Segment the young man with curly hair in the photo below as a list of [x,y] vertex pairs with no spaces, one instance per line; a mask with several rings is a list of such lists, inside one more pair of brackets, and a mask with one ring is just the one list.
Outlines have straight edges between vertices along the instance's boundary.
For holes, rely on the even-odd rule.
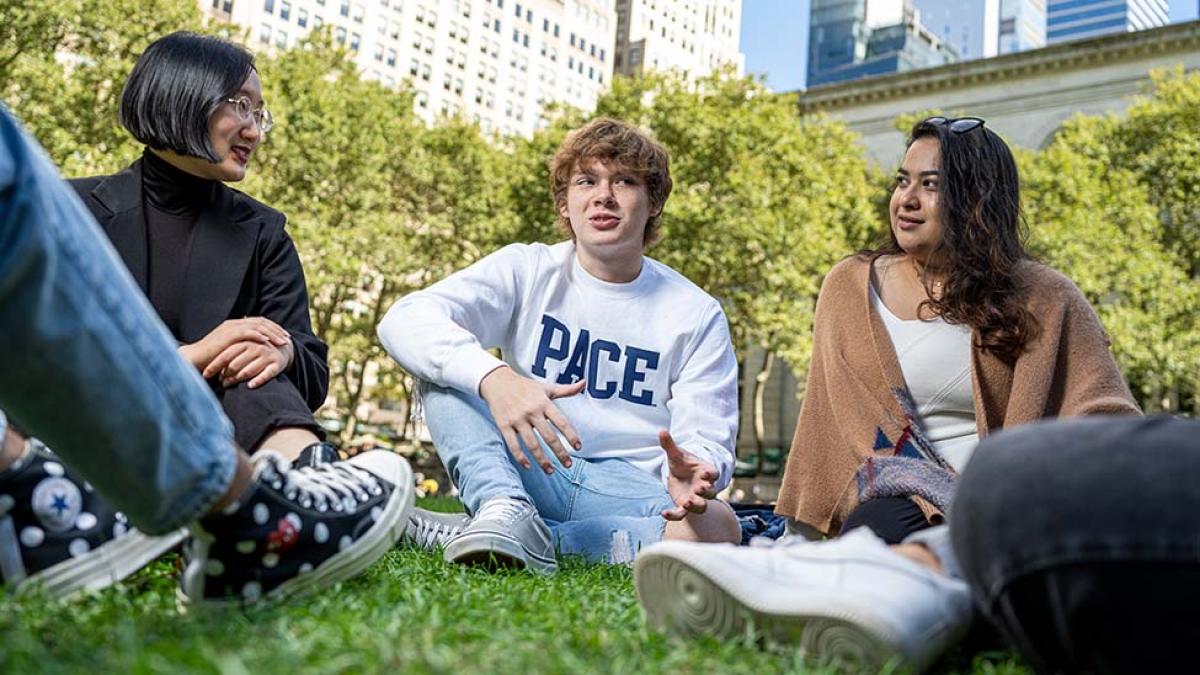
[[[560,225],[570,239],[554,244],[512,244],[392,306],[378,333],[389,354],[421,380],[426,420],[439,452],[472,519],[457,522],[417,513],[409,529],[423,543],[444,545],[446,560],[518,567],[549,574],[557,569],[556,552],[612,562],[629,562],[641,547],[665,539],[738,542],[740,532],[731,508],[712,499],[731,479],[737,423],[737,371],[726,320],[719,303],[677,272],[643,254],[658,235],[660,217],[672,187],[667,150],[637,128],[613,119],[598,119],[569,134],[551,162],[551,190]],[[498,347],[501,359],[486,351]]]

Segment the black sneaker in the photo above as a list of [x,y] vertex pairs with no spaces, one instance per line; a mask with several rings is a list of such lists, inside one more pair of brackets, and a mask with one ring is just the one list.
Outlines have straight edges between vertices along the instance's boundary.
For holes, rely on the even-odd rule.
[[263,600],[277,601],[302,592],[330,585],[357,575],[385,554],[403,534],[416,492],[412,472],[404,458],[392,451],[370,451],[347,461],[294,470],[277,454],[267,451],[258,453],[254,483],[239,501],[219,514],[208,515],[195,524],[184,554],[187,560],[178,595],[182,605],[232,606],[247,605]]
[[333,463],[341,460],[339,452],[332,444],[325,442],[317,442],[309,445],[304,448],[296,459],[291,462],[291,468],[296,469],[307,467],[316,467],[320,465]]
[[39,587],[48,597],[60,599],[85,590],[98,590],[117,583],[182,542],[187,533],[182,529],[162,537],[149,537],[132,527],[125,516],[94,491],[92,486],[69,470],[39,442],[30,439],[24,456],[0,474],[0,571],[4,586],[20,593]]

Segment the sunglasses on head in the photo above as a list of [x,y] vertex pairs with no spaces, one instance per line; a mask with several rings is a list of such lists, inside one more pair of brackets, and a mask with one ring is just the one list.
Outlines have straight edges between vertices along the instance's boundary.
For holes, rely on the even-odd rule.
[[982,118],[974,117],[950,118],[942,116],[935,116],[924,119],[923,124],[929,124],[939,126],[948,126],[951,131],[958,134],[963,134],[984,126],[985,122]]

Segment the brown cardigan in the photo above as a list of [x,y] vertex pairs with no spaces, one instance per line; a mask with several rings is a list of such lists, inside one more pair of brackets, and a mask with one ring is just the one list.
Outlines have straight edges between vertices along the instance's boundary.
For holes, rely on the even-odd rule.
[[[892,343],[880,316],[872,309],[869,296],[871,262],[855,255],[835,265],[823,281],[815,312],[813,353],[804,399],[775,511],[828,534],[836,533],[859,499],[854,474],[868,457],[900,454],[895,444],[904,444],[914,431],[895,390],[907,391]],[[975,415],[979,435],[1049,417],[1095,414],[1137,415],[1141,413],[1110,352],[1108,339],[1093,309],[1073,283],[1054,269],[1029,261],[1018,268],[1041,333],[1017,356],[1001,357],[973,346],[971,363]],[[917,501],[930,519],[939,514],[936,508],[918,497]]]

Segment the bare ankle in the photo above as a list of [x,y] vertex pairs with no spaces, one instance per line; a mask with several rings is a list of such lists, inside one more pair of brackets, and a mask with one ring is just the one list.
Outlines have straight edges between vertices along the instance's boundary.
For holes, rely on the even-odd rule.
[[940,573],[945,573],[944,567],[939,559],[930,549],[923,545],[918,543],[907,543],[905,544],[898,544],[891,547],[894,552],[916,562],[932,569]]
[[24,455],[26,448],[26,439],[11,428],[7,426],[0,447],[0,471],[5,470],[11,466]]
[[218,513],[232,505],[237,503],[250,487],[253,481],[254,473],[254,467],[248,456],[236,448],[232,448],[236,456],[235,472],[228,488],[219,500],[209,509],[209,514]]

